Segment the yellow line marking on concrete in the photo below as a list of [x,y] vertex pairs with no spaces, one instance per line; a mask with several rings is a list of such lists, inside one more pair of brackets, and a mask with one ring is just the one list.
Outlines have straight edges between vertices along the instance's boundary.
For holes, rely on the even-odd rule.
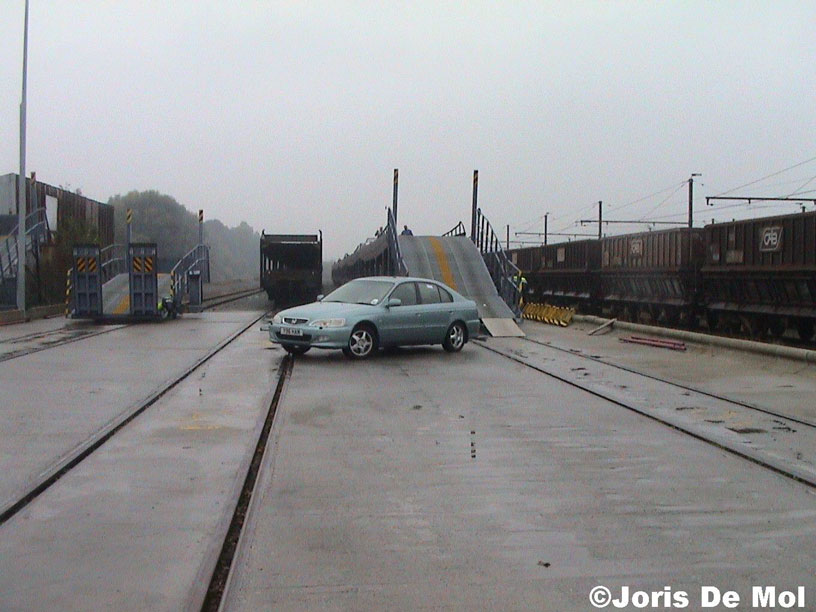
[[441,271],[443,282],[458,292],[458,288],[454,280],[447,257],[445,253],[440,239],[436,237],[430,237],[430,242]]
[[113,314],[119,315],[129,313],[130,307],[130,295],[125,295],[114,309]]

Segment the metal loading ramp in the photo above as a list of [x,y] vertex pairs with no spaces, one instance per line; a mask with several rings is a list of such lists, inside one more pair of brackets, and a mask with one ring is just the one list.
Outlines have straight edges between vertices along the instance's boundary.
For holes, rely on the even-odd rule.
[[[128,273],[123,273],[115,276],[102,285],[103,300],[103,311],[106,315],[125,316],[129,314],[131,310],[130,287],[129,283],[130,279]],[[169,274],[159,273],[157,276],[157,300],[162,296],[170,295],[171,289],[170,283],[171,279]]]
[[408,236],[400,235],[398,239],[401,254],[410,276],[431,278],[443,282],[463,295],[475,301],[482,322],[492,336],[501,337],[525,336],[514,320],[514,314],[498,294],[496,288],[479,251],[470,239],[464,236]]

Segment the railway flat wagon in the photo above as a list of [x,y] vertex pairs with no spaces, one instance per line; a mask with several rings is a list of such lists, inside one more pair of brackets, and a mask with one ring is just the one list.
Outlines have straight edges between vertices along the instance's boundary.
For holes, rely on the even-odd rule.
[[316,235],[304,234],[266,234],[262,232],[260,240],[260,278],[261,288],[265,290],[270,300],[279,306],[297,305],[314,301],[322,291],[322,232]]
[[781,336],[789,328],[797,331],[802,340],[808,341],[813,338],[816,319],[816,211],[778,216],[711,224],[705,227],[707,249],[702,275],[706,312],[710,326],[744,327],[753,335],[761,335],[766,332]]
[[599,276],[600,298],[612,311],[613,316],[634,320],[647,315],[653,321],[663,321],[670,324],[696,324],[699,284],[699,274],[704,255],[704,228],[677,228],[666,230],[609,237],[601,239],[601,263]]
[[600,262],[600,242],[596,240],[583,240],[521,249],[509,252],[511,259],[523,272],[528,282],[528,294],[529,300],[579,308],[583,312],[593,312],[597,307],[597,272]]

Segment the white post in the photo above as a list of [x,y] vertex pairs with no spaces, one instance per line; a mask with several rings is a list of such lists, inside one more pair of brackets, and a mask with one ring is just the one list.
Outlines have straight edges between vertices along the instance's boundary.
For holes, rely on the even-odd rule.
[[26,229],[25,225],[27,202],[26,169],[25,165],[26,143],[26,99],[27,65],[28,20],[29,10],[29,0],[25,1],[24,42],[23,64],[22,79],[22,98],[20,108],[20,165],[18,181],[18,224],[17,247],[18,264],[17,279],[17,307],[25,318],[26,302],[25,272],[26,254]]

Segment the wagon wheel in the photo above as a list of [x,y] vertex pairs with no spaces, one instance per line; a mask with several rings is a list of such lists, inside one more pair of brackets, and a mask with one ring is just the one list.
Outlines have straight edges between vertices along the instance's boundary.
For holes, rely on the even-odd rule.
[[782,317],[775,316],[771,317],[768,323],[768,328],[771,334],[775,337],[779,338],[783,336],[787,327],[785,319]]
[[797,320],[797,331],[799,336],[801,340],[805,342],[809,342],[813,338],[814,334],[814,319],[803,319],[805,318]]
[[672,307],[666,307],[664,310],[664,323],[672,327],[677,327],[680,321],[680,310],[676,308]]
[[632,313],[632,309],[629,305],[623,306],[623,308],[620,316],[621,320],[630,322],[633,320]]

